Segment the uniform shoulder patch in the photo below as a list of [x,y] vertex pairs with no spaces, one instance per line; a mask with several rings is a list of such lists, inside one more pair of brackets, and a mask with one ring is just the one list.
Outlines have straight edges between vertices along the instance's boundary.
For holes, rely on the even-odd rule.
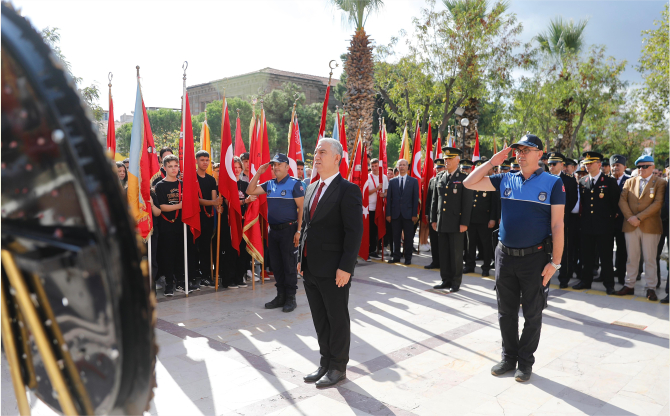
[[542,202],[546,201],[547,197],[547,193],[545,192],[540,192],[538,196],[538,200]]

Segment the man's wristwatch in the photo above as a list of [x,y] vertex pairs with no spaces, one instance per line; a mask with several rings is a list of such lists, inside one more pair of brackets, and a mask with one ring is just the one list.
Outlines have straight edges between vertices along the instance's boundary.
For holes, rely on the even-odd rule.
[[562,267],[561,266],[560,264],[556,264],[552,261],[550,262],[553,267],[557,270],[558,270]]

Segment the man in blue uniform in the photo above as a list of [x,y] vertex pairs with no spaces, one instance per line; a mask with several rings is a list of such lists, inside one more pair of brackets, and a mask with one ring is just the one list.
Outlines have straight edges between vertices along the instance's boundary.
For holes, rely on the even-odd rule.
[[[555,272],[559,269],[563,248],[563,223],[565,196],[561,179],[544,171],[538,163],[542,155],[543,143],[537,136],[527,134],[518,142],[494,155],[490,161],[479,167],[465,179],[464,184],[469,189],[483,191],[500,191],[502,217],[499,230],[499,241],[495,255],[495,270],[499,323],[502,335],[502,360],[491,369],[492,374],[498,376],[515,369],[518,362],[515,378],[519,383],[530,379],[535,352],[539,343],[542,320],[542,311],[546,302],[546,286]],[[520,172],[485,176],[491,166],[500,164],[513,148],[520,168]],[[518,332],[518,314],[520,297],[525,322],[521,337]]]
[[[247,195],[256,195],[267,194],[268,212],[268,219],[270,230],[268,237],[268,252],[276,281],[277,295],[273,300],[265,304],[266,308],[270,309],[282,307],[284,312],[292,312],[296,307],[297,276],[295,250],[299,243],[305,190],[302,182],[298,179],[288,175],[289,165],[289,160],[286,155],[279,153],[267,164],[261,165],[249,184],[247,191]],[[276,177],[258,186],[259,177],[266,171],[270,164]]]
[[[624,284],[625,282],[627,255],[625,240],[625,235],[622,230],[624,218],[620,208],[617,205],[617,215],[614,221],[614,239],[616,243],[616,256],[614,277],[616,277],[619,284]],[[631,177],[625,173],[627,159],[624,155],[615,154],[610,157],[610,164],[613,177],[616,181],[621,193],[625,183]]]

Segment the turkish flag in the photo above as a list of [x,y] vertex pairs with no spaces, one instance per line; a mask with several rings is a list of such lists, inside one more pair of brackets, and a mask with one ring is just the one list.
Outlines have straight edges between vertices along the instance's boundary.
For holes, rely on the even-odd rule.
[[338,133],[339,139],[343,149],[343,153],[342,160],[339,166],[339,170],[342,177],[345,178],[348,176],[349,168],[349,159],[347,142],[346,135],[345,117],[343,114],[342,117],[340,127]]
[[289,160],[289,175],[297,178],[298,176],[297,161],[302,159],[301,147],[297,123],[297,120],[291,122],[291,139],[289,143],[289,148],[287,156]]
[[109,102],[108,127],[106,144],[107,150],[111,152],[112,159],[114,159],[116,151],[115,127],[114,122],[113,101],[111,93],[111,87],[110,85]]
[[236,120],[236,127],[235,148],[234,155],[239,157],[242,154],[246,152],[246,150],[244,142],[242,138],[241,125],[239,115]]
[[478,132],[475,128],[475,133],[476,137],[475,146],[473,153],[472,160],[474,162],[478,160],[480,160],[479,138]]
[[[422,188],[422,201],[423,207],[427,207],[430,201],[426,200],[428,191],[429,181],[432,177],[434,173],[433,162],[432,139],[431,123],[429,122],[428,126],[427,139],[426,157],[424,163],[423,170],[423,174],[424,182]],[[428,224],[424,214],[422,217],[422,221],[424,224]],[[424,213],[427,213],[427,210],[424,210]]]
[[[234,173],[233,154],[233,148],[227,101],[224,95],[223,101],[222,120],[220,166],[220,171],[218,187],[220,195],[224,197],[228,202],[229,206],[228,213],[228,222],[231,232],[231,244],[237,251],[239,256],[239,248],[242,238],[242,218],[237,183],[237,179]],[[239,117],[237,123],[238,133],[240,130]]]
[[[318,145],[318,142],[324,135],[326,124],[327,112],[327,108],[331,86],[328,84],[323,104],[320,124],[319,131],[316,144]],[[319,180],[319,176],[317,171],[313,165],[310,184]]]
[[[365,174],[363,174],[361,169],[357,184],[359,185],[362,193],[362,203],[363,225],[363,233],[361,242],[358,255],[365,260],[368,260],[369,256],[369,199],[369,195],[367,187],[367,179],[368,181],[367,168],[368,161],[366,148],[362,146],[361,151],[360,166],[365,168]],[[356,164],[355,166],[354,170],[356,170]]]
[[352,159],[352,169],[350,170],[348,180],[353,183],[359,184],[361,176],[367,177],[367,164],[365,170],[365,175],[363,175],[362,167],[361,162],[362,144],[362,140],[358,140],[356,146],[354,155]]
[[181,143],[180,148],[184,150],[180,155],[183,165],[182,175],[183,185],[182,214],[182,219],[183,223],[188,225],[193,235],[194,241],[199,237],[201,228],[200,223],[199,183],[197,179],[194,145],[190,107],[188,94],[184,85],[184,106],[182,116],[182,120]]
[[[268,139],[266,115],[264,109],[261,112],[261,135],[259,135],[257,139],[260,151],[260,162],[259,166],[270,162],[269,146]],[[261,201],[260,206],[260,213],[265,220],[264,226],[267,226],[268,222],[268,211],[267,196],[264,193],[257,198]],[[258,183],[261,184],[271,180],[272,178],[272,173],[270,169],[267,169],[260,177]],[[262,227],[263,235],[267,237],[267,229]]]
[[[383,239],[386,233],[385,204],[383,193],[383,187],[382,185],[382,190],[377,192],[377,202],[375,214],[375,223],[378,229],[378,239]],[[383,185],[384,170],[388,168],[387,163],[387,156],[386,147],[387,143],[386,130],[382,121],[382,127],[380,131],[379,158],[379,181],[378,183]],[[383,255],[383,249],[382,251],[382,257]]]
[[[410,175],[418,180],[419,184],[421,184],[422,173],[421,172],[421,146],[420,125],[417,119],[417,124],[412,155],[412,159],[410,169]],[[419,201],[422,197],[421,192],[421,185],[419,191]]]

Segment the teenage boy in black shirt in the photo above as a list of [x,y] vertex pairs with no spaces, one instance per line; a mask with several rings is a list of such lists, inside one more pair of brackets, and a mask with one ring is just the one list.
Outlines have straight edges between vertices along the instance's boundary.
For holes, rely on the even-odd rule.
[[156,184],[155,191],[161,211],[160,222],[161,238],[159,256],[159,260],[166,279],[165,296],[173,296],[175,283],[179,284],[178,280],[182,275],[184,258],[183,253],[183,224],[181,218],[181,211],[182,207],[181,196],[184,184],[176,178],[179,170],[179,162],[177,157],[173,155],[163,157],[163,165],[167,177]]
[[223,197],[217,196],[218,192],[216,181],[211,175],[205,173],[210,163],[210,156],[207,151],[201,150],[196,153],[197,171],[197,177],[200,188],[200,193],[199,200],[201,208],[200,215],[201,233],[196,242],[198,253],[198,269],[201,276],[201,284],[204,286],[214,286],[212,275],[211,252],[211,241],[213,233],[215,208],[221,205]]

